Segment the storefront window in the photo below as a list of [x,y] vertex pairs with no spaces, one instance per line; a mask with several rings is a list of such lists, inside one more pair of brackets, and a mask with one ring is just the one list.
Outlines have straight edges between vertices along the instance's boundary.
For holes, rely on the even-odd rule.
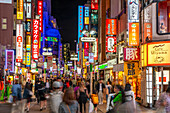
[[158,20],[158,33],[161,34],[170,33],[170,0],[165,0],[167,1],[162,1],[158,3],[158,14],[157,12]]

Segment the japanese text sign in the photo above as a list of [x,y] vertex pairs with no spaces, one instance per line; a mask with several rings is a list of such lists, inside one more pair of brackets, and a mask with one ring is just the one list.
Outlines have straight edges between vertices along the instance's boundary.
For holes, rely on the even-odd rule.
[[117,20],[115,19],[106,19],[106,35],[116,35],[117,33],[117,28],[116,30],[117,26]]
[[38,0],[38,11],[37,9],[38,13],[37,13],[40,17],[40,28],[39,28],[41,33],[42,31],[43,33],[43,0]]
[[32,59],[38,59],[39,53],[39,20],[38,19],[34,19],[33,22],[33,39],[32,44],[33,42],[32,49]]
[[138,48],[124,48],[124,61],[139,61],[140,59],[140,49]]
[[23,0],[17,0],[17,19],[21,19],[22,21],[23,17],[23,3],[24,5]]
[[152,24],[150,23],[144,23],[144,38],[143,42],[145,43],[146,41],[147,36],[149,40],[152,40]]
[[129,46],[139,46],[139,23],[129,23]]
[[6,50],[5,61],[5,69],[7,69],[11,71],[9,72],[14,72],[14,50]]
[[116,45],[116,37],[108,36],[106,38],[106,52],[116,52],[116,47],[113,45]]
[[78,42],[79,44],[79,39],[84,36],[83,35],[81,32],[84,26],[83,22],[84,24],[83,19],[83,6],[78,6]]
[[91,9],[94,10],[98,10],[98,0],[91,0]]
[[17,29],[16,38],[16,62],[22,62],[23,56],[23,24],[17,24],[17,28],[16,31]]
[[128,0],[128,22],[139,22],[139,0]]

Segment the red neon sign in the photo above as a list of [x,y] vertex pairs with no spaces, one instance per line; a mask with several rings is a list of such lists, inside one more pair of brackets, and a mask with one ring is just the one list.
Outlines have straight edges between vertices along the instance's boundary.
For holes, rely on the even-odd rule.
[[43,0],[38,0],[38,11],[37,9],[38,12],[37,13],[40,17],[40,32],[43,32]]

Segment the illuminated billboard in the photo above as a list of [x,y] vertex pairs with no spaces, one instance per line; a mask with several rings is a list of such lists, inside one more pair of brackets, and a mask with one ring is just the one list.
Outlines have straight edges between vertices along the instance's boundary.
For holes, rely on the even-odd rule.
[[128,22],[139,22],[139,0],[128,0]]
[[37,13],[40,17],[40,25],[38,26],[40,26],[39,30],[41,31],[39,32],[43,32],[43,0],[38,0],[38,6],[37,10],[38,12]]
[[16,36],[16,62],[22,62],[23,56],[23,24],[17,24],[17,28],[16,31],[17,29]]
[[138,48],[124,48],[124,61],[139,61],[140,59],[140,49]]
[[31,3],[27,3],[27,4],[26,17],[27,18],[31,18],[31,11],[32,7],[31,9]]
[[115,46],[117,42],[116,39],[116,37],[111,36],[107,36],[106,39],[106,52],[116,52],[116,47]]
[[78,42],[79,44],[79,39],[84,36],[83,35],[81,32],[82,28],[83,30],[84,25],[83,12],[83,6],[78,6]]
[[6,50],[5,57],[5,69],[7,69],[11,72],[14,72],[14,50]]
[[91,9],[94,10],[98,10],[98,0],[91,0]]
[[128,42],[129,46],[139,46],[139,23],[129,23],[129,44]]
[[117,33],[117,20],[115,19],[106,19],[106,35],[116,35]]
[[23,0],[17,0],[17,19],[21,19],[22,21],[23,17],[23,8],[24,8],[23,4]]
[[39,20],[38,19],[34,19],[33,22],[33,35],[32,48],[32,59],[36,59],[37,61],[39,54]]

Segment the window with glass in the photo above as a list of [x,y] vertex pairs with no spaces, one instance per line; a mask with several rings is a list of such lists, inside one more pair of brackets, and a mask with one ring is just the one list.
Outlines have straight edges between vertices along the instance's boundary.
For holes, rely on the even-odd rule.
[[157,8],[158,12],[157,14],[158,20],[158,27],[157,25],[158,29],[158,33],[161,34],[163,34],[170,33],[170,0],[164,0],[166,1],[162,1],[158,3],[157,7],[158,9]]

